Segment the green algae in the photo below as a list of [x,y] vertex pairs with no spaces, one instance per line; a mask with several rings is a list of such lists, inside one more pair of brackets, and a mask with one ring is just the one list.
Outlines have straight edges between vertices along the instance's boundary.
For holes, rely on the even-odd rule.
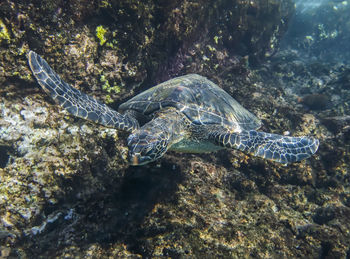
[[215,43],[218,44],[219,42],[219,37],[218,36],[214,36],[214,38],[213,38]]
[[96,36],[99,40],[100,47],[101,46],[103,46],[106,42],[107,40],[105,36],[107,32],[107,28],[106,30],[102,25],[96,27]]
[[2,41],[6,41],[9,42],[11,38],[10,37],[9,31],[8,30],[6,26],[2,20],[0,18],[0,44]]
[[102,89],[108,93],[105,98],[106,98],[106,103],[112,103],[113,101],[113,100],[110,94],[114,93],[115,94],[121,93],[120,92],[121,90],[119,86],[115,83],[111,86],[108,80],[105,76],[106,75],[101,75],[100,79],[101,80],[99,81],[103,83],[102,88]]
[[103,0],[99,3],[99,7],[102,8],[108,8],[112,7],[111,3],[107,0]]
[[28,80],[29,82],[32,78],[32,77],[31,73],[24,74],[18,71],[14,71],[12,75],[18,77],[23,80]]

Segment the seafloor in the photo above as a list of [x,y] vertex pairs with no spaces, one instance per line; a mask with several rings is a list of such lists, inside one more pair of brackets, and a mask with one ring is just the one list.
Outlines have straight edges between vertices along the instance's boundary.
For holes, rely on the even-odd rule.
[[[4,0],[0,5],[0,258],[283,258],[350,258],[350,151],[350,66],[343,61],[329,60],[330,52],[322,51],[326,45],[346,37],[346,28],[334,35],[324,27],[310,35],[289,34],[289,40],[279,52],[280,42],[292,20],[295,5],[290,1],[243,1],[239,0],[195,1],[76,1],[20,1]],[[79,89],[90,94],[116,108],[126,99],[166,79],[188,73],[202,74],[218,84],[250,111],[263,120],[263,131],[317,137],[321,144],[318,152],[308,160],[285,166],[231,150],[201,155],[173,153],[169,152],[157,162],[140,167],[132,167],[127,164],[126,134],[73,117],[56,105],[38,86],[27,65],[26,54],[30,48],[42,55],[63,78]],[[350,25],[344,18],[350,9],[344,7],[343,12],[334,14],[345,27]],[[323,59],[312,57],[313,53],[322,53]]]

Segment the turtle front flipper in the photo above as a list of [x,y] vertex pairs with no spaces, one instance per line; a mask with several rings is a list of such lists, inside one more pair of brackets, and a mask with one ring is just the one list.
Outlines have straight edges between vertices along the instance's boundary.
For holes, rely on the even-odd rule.
[[133,131],[139,128],[139,125],[136,119],[126,114],[124,115],[117,112],[104,104],[74,88],[62,80],[59,75],[57,75],[44,59],[31,50],[28,55],[28,61],[31,69],[38,82],[41,86],[53,99],[70,113],[75,116],[90,120],[103,125],[112,127],[128,131]]
[[211,134],[210,138],[215,141],[215,143],[221,146],[229,148],[234,148],[263,158],[268,159],[285,164],[302,160],[308,158],[316,152],[320,143],[317,139],[305,137],[292,137],[262,132],[258,132],[253,130],[240,132],[241,133],[231,133],[223,130],[222,132],[218,131]]

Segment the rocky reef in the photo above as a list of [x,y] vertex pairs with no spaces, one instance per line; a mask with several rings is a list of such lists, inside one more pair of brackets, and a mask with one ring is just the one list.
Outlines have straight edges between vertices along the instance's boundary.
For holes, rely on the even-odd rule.
[[[277,52],[280,41],[287,29],[294,10],[293,2],[272,0],[256,1],[227,0],[209,1],[136,1],[132,0],[116,1],[20,1],[4,0],[0,5],[0,257],[9,258],[163,258],[234,258],[247,257],[268,258],[299,257],[344,258],[350,255],[350,227],[349,122],[348,113],[350,96],[349,65],[336,63],[326,64],[319,61],[306,61],[301,54],[290,49]],[[37,85],[27,65],[26,54],[30,48],[44,57],[64,79],[79,89],[94,96],[115,108],[126,99],[166,79],[188,73],[199,73],[216,82],[243,105],[263,120],[265,131],[295,135],[311,135],[321,139],[320,151],[313,157],[300,163],[284,166],[230,150],[201,155],[169,153],[160,161],[141,167],[130,167],[126,161],[125,133],[74,118],[53,103]]]

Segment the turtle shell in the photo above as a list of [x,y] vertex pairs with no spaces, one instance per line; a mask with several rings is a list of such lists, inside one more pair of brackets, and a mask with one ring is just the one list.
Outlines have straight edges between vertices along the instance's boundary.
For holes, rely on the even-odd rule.
[[148,116],[158,111],[168,107],[173,107],[182,112],[194,125],[221,125],[237,132],[244,130],[252,130],[260,127],[261,122],[258,118],[243,107],[233,98],[227,93],[205,77],[195,74],[190,74],[166,81],[143,92],[124,103],[119,106],[120,113],[129,110],[133,110],[143,115]]

